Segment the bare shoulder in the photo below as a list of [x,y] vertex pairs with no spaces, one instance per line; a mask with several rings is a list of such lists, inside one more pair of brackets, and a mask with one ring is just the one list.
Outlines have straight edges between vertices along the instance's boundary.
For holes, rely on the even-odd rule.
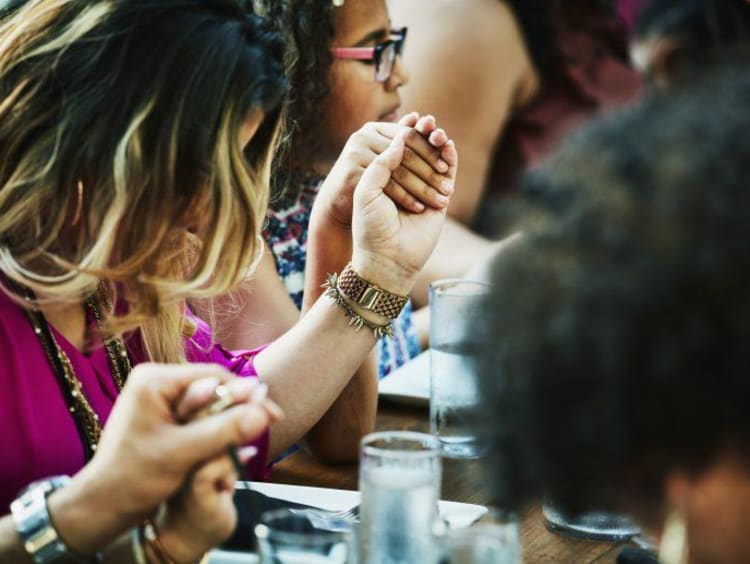
[[512,10],[506,3],[498,0],[390,0],[389,6],[394,26],[409,25],[409,39],[415,39],[418,43],[424,36],[434,40],[451,40],[453,49],[448,50],[460,54],[470,52],[479,46],[497,51],[504,50],[509,52],[523,44],[523,38]]
[[532,70],[532,64],[520,29],[511,8],[500,0],[390,0],[391,13],[394,26],[409,26],[409,33],[405,54],[408,70],[418,76],[440,76],[460,82],[474,82],[480,80],[484,88],[507,90],[509,84],[519,84]]

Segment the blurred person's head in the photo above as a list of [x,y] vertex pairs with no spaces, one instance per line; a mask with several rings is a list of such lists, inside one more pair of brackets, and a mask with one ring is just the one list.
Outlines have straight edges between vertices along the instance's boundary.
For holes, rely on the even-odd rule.
[[692,562],[750,562],[746,509],[750,506],[750,381],[747,370],[750,347],[750,185],[750,145],[746,140],[750,122],[750,76],[736,69],[721,81],[704,85],[696,91],[655,96],[629,112],[613,116],[581,132],[547,168],[526,178],[525,192],[536,214],[523,238],[494,263],[495,295],[487,306],[492,313],[488,326],[477,328],[494,335],[494,349],[488,352],[482,376],[492,450],[488,468],[497,503],[517,503],[548,491],[560,505],[573,511],[608,507],[633,511],[645,525],[655,525],[671,507],[687,515]]
[[267,204],[267,165],[280,114],[280,102],[285,90],[282,41],[261,18],[251,14],[240,0],[85,1],[81,0],[29,0],[8,15],[0,27],[0,269],[6,277],[52,302],[79,303],[104,279],[127,302],[127,313],[110,321],[114,331],[141,327],[148,351],[154,360],[176,360],[181,356],[180,304],[186,297],[221,294],[244,277],[257,253],[256,239]]
[[658,85],[663,86],[688,81],[698,77],[706,71],[713,71],[718,63],[728,60],[733,64],[743,60],[746,64],[750,58],[750,3],[744,0],[649,0],[638,15],[635,40],[631,50],[633,60],[637,67]]
[[278,163],[282,182],[290,173],[295,183],[301,177],[326,174],[335,161],[350,135],[369,121],[396,121],[400,107],[399,88],[409,80],[397,55],[390,65],[382,56],[381,69],[391,70],[376,78],[376,65],[372,55],[362,59],[350,58],[346,52],[334,49],[369,48],[381,50],[392,41],[398,42],[400,36],[392,28],[385,0],[346,0],[339,6],[330,0],[260,0],[268,13],[284,20],[296,49],[290,71],[291,94],[287,116],[289,128],[287,143]]

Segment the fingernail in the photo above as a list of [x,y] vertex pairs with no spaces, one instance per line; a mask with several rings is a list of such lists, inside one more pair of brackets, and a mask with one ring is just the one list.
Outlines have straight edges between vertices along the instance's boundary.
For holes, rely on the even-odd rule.
[[441,194],[435,194],[435,199],[440,203],[444,205],[447,205],[449,201],[448,197]]
[[448,171],[449,170],[449,166],[447,162],[441,159],[440,158],[437,162],[437,168],[439,172],[444,173]]
[[257,447],[253,446],[246,446],[238,449],[238,456],[241,461],[245,463],[257,455],[258,451]]
[[219,380],[215,378],[211,377],[203,379],[197,381],[192,384],[193,392],[201,396],[205,395],[209,395],[213,393],[219,384]]
[[440,188],[444,195],[450,195],[453,193],[454,189],[454,185],[452,181],[448,180],[444,180],[441,184]]
[[422,203],[418,202],[415,202],[413,206],[413,209],[418,212],[420,212],[424,211],[425,207]]
[[261,383],[257,385],[250,398],[253,403],[259,403],[266,399],[268,392],[268,387],[265,383]]

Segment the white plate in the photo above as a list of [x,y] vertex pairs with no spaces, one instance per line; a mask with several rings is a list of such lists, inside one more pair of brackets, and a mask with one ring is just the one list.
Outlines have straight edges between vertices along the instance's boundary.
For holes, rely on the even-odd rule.
[[390,400],[411,405],[429,406],[430,389],[429,372],[430,367],[429,350],[422,353],[385,377],[379,381],[379,395]]
[[[271,497],[336,511],[352,508],[360,503],[360,493],[356,491],[290,485],[259,482],[237,482],[237,488],[250,488]],[[452,527],[458,528],[467,526],[478,519],[487,512],[486,507],[478,505],[440,500],[438,503],[440,514]],[[210,564],[257,564],[258,560],[256,555],[248,553],[231,552],[215,550],[211,552]]]

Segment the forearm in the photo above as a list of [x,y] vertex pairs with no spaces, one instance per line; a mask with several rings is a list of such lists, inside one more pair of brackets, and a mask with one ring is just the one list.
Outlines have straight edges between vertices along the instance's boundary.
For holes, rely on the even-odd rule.
[[434,281],[440,279],[464,277],[470,270],[478,264],[487,262],[492,255],[497,243],[476,235],[467,228],[454,220],[448,219],[443,227],[437,246],[419,275],[411,295],[416,309],[427,306],[429,301],[429,284]]
[[326,217],[317,209],[313,209],[309,227],[309,232],[304,294],[302,311],[305,312],[313,306],[323,292],[322,285],[325,281],[328,274],[340,272],[352,258],[352,240],[351,231],[348,227],[337,224]]
[[112,504],[110,486],[105,485],[87,466],[76,475],[69,484],[50,495],[48,499],[49,513],[57,531],[67,546],[81,554],[94,554],[115,541],[120,534],[136,525],[141,516],[120,514]]
[[339,397],[376,342],[372,332],[364,328],[358,331],[349,324],[349,319],[342,308],[334,306],[328,298],[322,296],[293,328],[263,351],[256,357],[255,366],[260,376],[269,387],[269,395],[285,411],[285,419],[272,425],[270,433],[271,440],[270,457],[275,457],[304,436],[323,416]]
[[377,355],[375,351],[371,351],[370,355],[357,371],[333,405],[307,435],[305,443],[314,456],[323,461],[331,464],[353,462],[358,459],[360,438],[374,430],[377,410]]

